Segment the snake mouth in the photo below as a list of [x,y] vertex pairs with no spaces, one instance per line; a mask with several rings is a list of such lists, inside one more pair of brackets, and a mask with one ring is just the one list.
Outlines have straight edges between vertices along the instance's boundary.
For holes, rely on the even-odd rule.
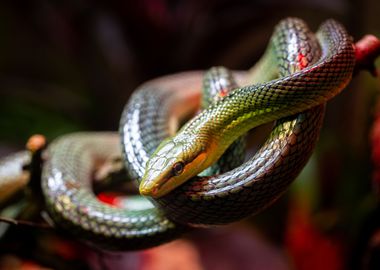
[[166,182],[153,183],[145,182],[147,183],[142,183],[139,188],[140,195],[147,196],[154,198],[158,198],[166,194],[167,193],[163,194],[162,191],[162,186],[167,182],[165,181]]
[[161,181],[157,182],[151,181],[143,182],[140,184],[139,191],[141,195],[151,197],[155,199],[159,198],[165,195],[171,191],[173,190],[173,178],[169,178],[164,181]]
[[157,193],[158,187],[157,187],[158,185],[156,184],[152,185],[148,183],[141,183],[140,188],[139,186],[139,191],[141,195],[146,196],[151,196]]
[[154,173],[152,174],[147,173],[140,184],[139,189],[140,194],[144,196],[148,196],[154,198],[158,198],[164,195],[170,191],[170,189],[168,190],[167,186],[166,186],[170,179],[170,175],[160,175],[158,178]]

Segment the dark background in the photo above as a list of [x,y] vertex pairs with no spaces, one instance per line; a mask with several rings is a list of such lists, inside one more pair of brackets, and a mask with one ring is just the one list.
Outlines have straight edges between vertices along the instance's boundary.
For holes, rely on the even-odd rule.
[[[302,17],[315,31],[321,22],[328,18],[334,18],[344,24],[356,41],[368,32],[380,37],[380,2],[376,0],[306,0],[239,1],[226,0],[194,1],[186,0],[96,1],[84,0],[58,1],[37,0],[33,1],[0,1],[0,155],[22,148],[27,138],[36,133],[45,134],[50,141],[61,134],[83,130],[117,130],[120,113],[129,96],[139,84],[155,77],[184,70],[205,69],[215,65],[223,65],[232,69],[247,69],[255,63],[264,51],[274,27],[279,20],[289,16]],[[375,241],[379,226],[377,196],[372,183],[373,165],[371,159],[370,130],[373,120],[379,81],[364,72],[354,78],[347,90],[329,103],[325,121],[318,147],[307,172],[301,176],[287,197],[294,198],[293,207],[289,200],[280,201],[271,209],[247,222],[249,230],[257,230],[272,244],[291,256],[292,265],[297,269],[320,269],[316,262],[325,262],[333,269],[368,269],[374,265],[372,258],[377,254],[380,240]],[[219,269],[211,266],[217,259],[201,250],[217,248],[195,237],[199,252],[210,259],[206,269]],[[311,260],[300,251],[308,249],[301,242],[311,240],[306,246],[317,254]],[[302,222],[288,214],[294,209],[300,209]],[[301,228],[293,236],[286,224]],[[326,253],[339,254],[331,259]],[[228,246],[236,240],[222,244]]]
[[116,130],[123,106],[131,93],[142,82],[158,76],[190,69],[205,69],[215,65],[223,65],[235,69],[246,69],[253,65],[265,48],[274,26],[281,19],[288,16],[296,16],[305,19],[312,29],[316,29],[321,22],[328,18],[334,18],[342,22],[356,39],[369,32],[375,34],[380,30],[378,17],[379,1],[345,1],[341,0],[305,1],[214,1],[174,1],[154,0],[132,1],[40,1],[1,1],[0,9],[0,141],[16,144],[22,143],[32,134],[39,132],[53,138],[59,134],[75,130]]

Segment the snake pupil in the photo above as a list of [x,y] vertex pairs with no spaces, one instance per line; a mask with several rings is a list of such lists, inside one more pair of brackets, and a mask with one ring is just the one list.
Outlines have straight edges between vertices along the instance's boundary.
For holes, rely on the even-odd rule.
[[173,165],[173,169],[172,170],[174,175],[178,176],[179,175],[183,172],[184,168],[184,163],[182,162],[178,162]]

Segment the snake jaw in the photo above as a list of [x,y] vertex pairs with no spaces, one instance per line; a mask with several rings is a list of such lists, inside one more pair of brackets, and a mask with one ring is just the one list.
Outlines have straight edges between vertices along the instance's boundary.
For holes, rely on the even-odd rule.
[[145,196],[149,196],[154,198],[158,192],[158,184],[153,184],[153,185],[148,182],[144,182],[146,183],[141,184],[139,188],[139,191],[141,195]]
[[159,198],[165,195],[170,191],[173,189],[171,188],[167,188],[167,185],[164,183],[169,183],[173,181],[170,179],[165,182],[160,183],[156,183],[150,182],[142,183],[139,188],[139,191],[141,195],[150,197],[155,198]]
[[188,180],[199,173],[200,170],[198,168],[203,162],[205,155],[200,155],[189,165],[185,167],[183,173],[177,176],[171,173],[171,169],[165,170],[161,173],[157,173],[157,171],[153,170],[146,171],[146,172],[140,185],[139,190],[141,195],[148,196],[154,198],[159,198],[167,194],[174,189],[181,185]]
[[[189,143],[189,137],[179,139],[177,137],[174,139],[168,139],[163,142],[152,155],[147,163],[145,173],[143,177],[139,189],[141,195],[157,198],[162,197],[168,193],[205,169],[207,155],[200,143]],[[179,173],[176,169],[179,163],[182,167]]]

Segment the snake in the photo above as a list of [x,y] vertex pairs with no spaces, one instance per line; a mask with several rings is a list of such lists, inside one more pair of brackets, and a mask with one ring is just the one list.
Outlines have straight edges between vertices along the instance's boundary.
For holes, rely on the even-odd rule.
[[[134,250],[152,247],[172,240],[194,227],[220,225],[236,221],[263,210],[275,201],[287,188],[304,166],[316,143],[323,118],[324,104],[341,91],[350,81],[355,63],[355,58],[352,40],[342,25],[333,20],[324,21],[315,36],[301,19],[289,18],[280,22],[275,29],[266,52],[250,72],[231,72],[240,86],[232,90],[199,113],[180,128],[183,118],[196,111],[200,104],[201,88],[204,71],[185,72],[156,79],[141,85],[132,95],[124,109],[120,123],[120,135],[111,132],[77,133],[65,135],[53,141],[46,151],[41,183],[49,215],[58,227],[93,245],[112,250]],[[91,191],[92,174],[96,165],[121,152],[124,156],[126,168],[130,177],[140,183],[140,192],[150,199],[145,209],[123,209],[100,203]],[[234,169],[221,170],[215,175],[201,175],[205,170],[216,162],[234,141],[256,126],[277,120],[267,140],[254,156]],[[212,77],[215,70],[208,73]]]
[[[279,159],[272,159],[276,156],[272,151],[279,146],[270,145],[255,158],[224,174],[213,177],[198,178],[197,174],[212,164],[235,138],[260,124],[305,111],[325,102],[340,92],[351,79],[355,60],[353,43],[351,38],[340,24],[330,19],[322,24],[316,34],[321,51],[321,55],[317,61],[301,70],[280,78],[257,84],[249,85],[236,89],[222,99],[213,104],[186,124],[175,136],[166,140],[159,145],[148,161],[140,186],[140,192],[155,199],[155,204],[165,211],[166,216],[173,220],[194,225],[220,225],[230,223],[262,210],[282,194],[297,170],[297,162],[292,162],[303,157],[295,157],[302,153],[301,149],[310,147],[307,137],[302,143],[302,136],[297,136],[299,130],[305,129],[303,135],[313,136],[314,130],[308,130],[308,125],[295,125],[294,137],[290,136],[288,144],[300,144],[291,150],[285,145],[284,151]],[[267,61],[274,63],[270,58],[277,53],[280,68],[287,65],[282,62],[289,56],[285,49],[289,47],[287,41],[297,40],[297,30],[290,31],[289,24],[300,30],[299,24],[285,22],[276,29],[266,55]],[[307,62],[308,51],[313,52],[309,45],[295,52],[301,66]],[[286,132],[291,125],[287,123],[273,134],[281,141],[286,137]],[[259,165],[263,163],[273,164],[270,168]],[[305,32],[298,35],[302,41],[305,36]],[[290,45],[290,51],[295,48]],[[310,117],[320,117],[315,114]]]

